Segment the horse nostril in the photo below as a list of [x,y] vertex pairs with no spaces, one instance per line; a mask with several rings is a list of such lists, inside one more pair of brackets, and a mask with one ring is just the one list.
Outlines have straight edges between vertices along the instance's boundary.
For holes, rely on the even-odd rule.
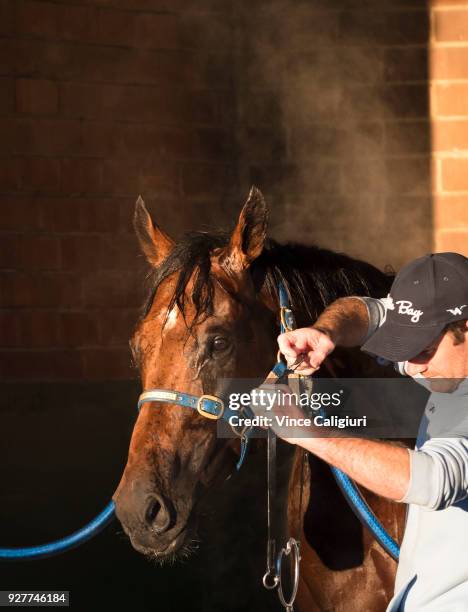
[[146,521],[151,524],[152,524],[155,519],[157,516],[161,508],[161,504],[158,500],[154,499],[154,500],[150,501],[146,513]]
[[171,528],[175,522],[173,516],[174,512],[171,512],[172,507],[169,501],[164,500],[161,496],[155,496],[150,499],[146,510],[145,517],[147,524],[153,528],[159,534],[163,533]]

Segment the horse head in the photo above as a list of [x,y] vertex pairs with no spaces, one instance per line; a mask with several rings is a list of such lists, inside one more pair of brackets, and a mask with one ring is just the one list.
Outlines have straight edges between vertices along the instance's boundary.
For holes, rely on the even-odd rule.
[[[223,398],[223,381],[227,378],[248,378],[268,372],[275,355],[275,305],[259,300],[250,267],[262,252],[266,236],[267,210],[263,195],[253,187],[232,233],[220,234],[192,233],[177,245],[153,222],[141,198],[137,202],[134,220],[135,229],[143,252],[152,268],[152,289],[150,297],[130,343],[135,361],[139,367],[143,389],[164,389],[197,395],[208,394]],[[189,551],[196,529],[198,505],[208,490],[233,467],[237,441],[217,438],[216,423],[194,411],[171,403],[147,402],[141,408],[131,439],[127,465],[114,496],[117,515],[134,548],[153,559],[159,560]]]

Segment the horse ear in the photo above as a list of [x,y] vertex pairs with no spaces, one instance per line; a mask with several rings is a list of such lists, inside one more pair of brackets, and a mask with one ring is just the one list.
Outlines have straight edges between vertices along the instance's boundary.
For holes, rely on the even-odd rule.
[[219,255],[219,265],[232,272],[239,273],[247,269],[250,265],[261,253],[263,249],[266,237],[268,214],[268,209],[263,195],[259,189],[254,186],[252,186],[247,200],[241,211],[237,224],[231,236],[229,244]]
[[154,224],[142,198],[139,196],[136,202],[134,217],[133,221],[136,234],[142,250],[150,264],[155,267],[159,266],[168,255],[174,246],[174,242],[155,224]]

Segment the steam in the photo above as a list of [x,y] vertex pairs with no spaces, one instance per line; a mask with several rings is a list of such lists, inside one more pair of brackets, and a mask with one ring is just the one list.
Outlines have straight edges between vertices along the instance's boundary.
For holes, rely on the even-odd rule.
[[[400,24],[394,13],[385,12],[378,0],[366,3],[367,7],[344,11],[336,2],[277,0],[266,3],[255,13],[244,7],[241,24],[244,44],[238,59],[238,86],[239,122],[243,129],[240,139],[241,178],[257,183],[266,193],[272,212],[273,235],[278,238],[317,244],[363,258],[381,267],[390,264],[398,268],[406,261],[431,250],[431,218],[429,156],[423,145],[428,141],[427,101],[422,88],[401,82],[398,63],[392,55],[392,40],[398,41],[399,34],[390,32]],[[417,15],[424,24],[427,14],[421,10]]]

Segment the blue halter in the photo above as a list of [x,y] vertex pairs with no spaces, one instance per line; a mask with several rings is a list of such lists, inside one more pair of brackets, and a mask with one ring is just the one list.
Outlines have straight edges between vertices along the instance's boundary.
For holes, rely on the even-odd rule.
[[[230,423],[231,416],[239,416],[239,410],[233,410],[226,406],[223,400],[217,396],[204,394],[198,396],[183,392],[155,388],[144,392],[139,396],[138,405],[138,411],[142,405],[148,402],[155,402],[168,403],[191,409],[207,419],[226,421],[234,433],[241,441],[241,449],[239,459],[236,465],[237,471],[242,467],[248,450],[249,442],[256,427],[245,427],[240,430]],[[289,307],[288,295],[281,281],[278,286],[280,312],[281,332],[283,333],[288,329],[294,329],[295,325],[294,315]],[[279,379],[288,371],[285,363],[281,361],[278,352],[278,360],[267,378]],[[252,419],[255,415],[248,406],[242,408],[241,412],[243,417]]]

